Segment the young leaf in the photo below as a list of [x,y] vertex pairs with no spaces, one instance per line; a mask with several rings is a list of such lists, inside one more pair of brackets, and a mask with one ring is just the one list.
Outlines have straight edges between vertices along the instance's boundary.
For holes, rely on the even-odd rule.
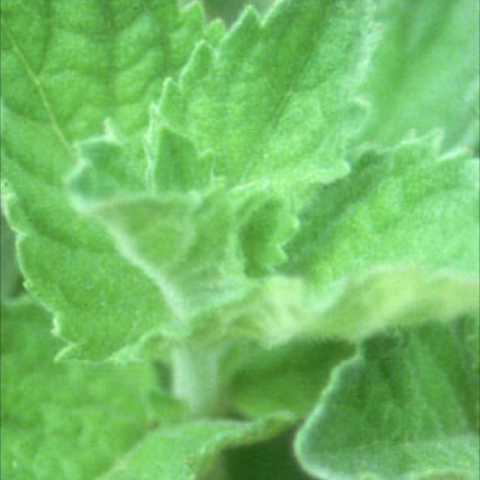
[[442,129],[445,136],[443,144],[445,150],[457,146],[478,147],[479,132],[478,115],[479,93],[479,6],[478,0],[422,0],[379,0],[379,19],[384,27],[383,38],[374,57],[373,67],[365,86],[366,96],[372,103],[371,120],[363,138],[371,142],[394,145],[413,129],[422,135],[434,129]]
[[105,222],[123,254],[155,281],[169,312],[169,319],[185,324],[193,317],[207,313],[244,295],[246,281],[243,271],[243,261],[236,236],[237,230],[234,206],[223,189],[209,192],[176,192],[159,194],[147,192],[135,194],[135,185],[117,171],[116,166],[122,164],[126,157],[121,146],[102,138],[84,143],[81,148],[83,162],[71,182],[75,203],[80,211],[97,217]]
[[253,9],[249,7],[214,52],[205,42],[199,46],[178,82],[171,81],[166,84],[158,111],[159,123],[190,138],[201,154],[210,153],[209,176],[223,179],[228,186],[261,190],[268,189],[288,193],[294,185],[298,191],[315,182],[330,182],[348,173],[345,148],[352,134],[358,127],[355,96],[366,69],[373,43],[371,4],[369,0],[352,1],[280,0],[263,21]]
[[28,299],[12,305],[2,305],[1,384],[2,407],[1,412],[1,427],[2,449],[1,478],[29,480],[69,480],[73,478],[93,480],[115,463],[138,442],[142,440],[149,428],[150,393],[154,390],[156,381],[153,369],[148,366],[140,365],[125,367],[70,365],[54,363],[53,358],[62,344],[50,334],[50,315]]
[[390,153],[367,154],[355,164],[352,174],[346,179],[330,186],[320,188],[315,198],[301,215],[302,229],[288,249],[290,260],[286,270],[292,275],[303,275],[314,285],[313,292],[317,304],[313,330],[325,334],[353,340],[369,335],[390,325],[433,318],[449,319],[478,310],[479,225],[478,162],[461,156],[438,159],[438,142],[426,138],[406,142]]
[[352,174],[345,180],[320,188],[311,204],[305,209],[301,218],[303,228],[288,251],[292,259],[289,270],[306,274],[319,284],[326,285],[339,279],[346,273],[358,274],[377,266],[388,265],[417,264],[429,271],[445,270],[473,278],[477,277],[479,250],[475,239],[478,235],[479,224],[478,215],[478,162],[461,153],[447,157],[438,156],[438,137],[425,137],[420,139],[408,140],[392,151],[367,153],[354,165]]
[[434,325],[427,328],[375,338],[366,343],[357,357],[340,367],[335,373],[330,386],[323,396],[317,409],[301,430],[296,440],[296,452],[304,468],[316,478],[327,480],[355,480],[359,478],[399,480],[424,480],[438,478],[478,479],[479,472],[478,377],[471,358],[478,354],[479,345],[467,345],[465,333],[478,331],[478,321],[466,320],[448,325]]
[[[100,139],[85,144],[83,166],[73,178],[72,186],[78,208],[105,221],[124,255],[154,279],[170,309],[172,324],[187,326],[185,333],[200,328],[212,338],[228,335],[247,338],[271,345],[284,343],[297,336],[341,339],[355,342],[388,327],[428,320],[449,320],[478,310],[478,248],[475,240],[478,236],[478,163],[462,156],[438,159],[438,143],[434,137],[408,141],[392,152],[367,153],[355,164],[351,177],[329,186],[320,187],[310,204],[305,207],[301,217],[303,227],[288,249],[289,259],[284,271],[300,279],[271,276],[257,279],[246,275],[246,265],[260,245],[268,245],[265,239],[249,244],[241,241],[245,222],[244,205],[257,204],[269,197],[262,193],[239,194],[222,186],[210,192],[194,191],[179,193],[180,187],[194,173],[181,165],[195,165],[186,159],[198,160],[194,148],[176,149],[181,164],[172,167],[182,172],[162,175],[164,191],[160,191],[158,173],[166,170],[154,168],[152,193],[136,193],[133,184],[128,194],[121,188],[127,184],[111,165],[121,164],[122,146]],[[255,215],[247,216],[248,222],[255,226]]]
[[57,333],[72,343],[63,353],[64,357],[102,360],[114,356],[133,356],[136,352],[132,347],[158,332],[165,308],[152,281],[118,254],[109,238],[97,223],[84,219],[74,212],[63,190],[63,179],[76,162],[75,141],[102,133],[104,120],[109,118],[127,139],[128,162],[117,166],[132,182],[143,183],[148,167],[143,154],[143,141],[149,122],[149,107],[159,96],[164,79],[176,75],[185,64],[195,44],[202,38],[217,42],[222,33],[217,23],[204,34],[202,11],[197,3],[179,11],[175,0],[128,1],[124,0],[82,0],[73,4],[69,0],[21,2],[6,0],[1,4],[2,20],[2,180],[10,198],[5,206],[9,220],[22,235],[19,251],[28,287],[55,312]]

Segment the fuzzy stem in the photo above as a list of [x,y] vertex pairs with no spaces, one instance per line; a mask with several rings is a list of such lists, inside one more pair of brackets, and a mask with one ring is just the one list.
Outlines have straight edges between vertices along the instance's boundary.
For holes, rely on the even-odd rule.
[[185,403],[189,409],[192,416],[196,418],[214,417],[219,414],[221,399],[221,390],[218,360],[216,355],[206,349],[193,346],[181,346],[173,353],[173,379],[174,393],[177,398]]

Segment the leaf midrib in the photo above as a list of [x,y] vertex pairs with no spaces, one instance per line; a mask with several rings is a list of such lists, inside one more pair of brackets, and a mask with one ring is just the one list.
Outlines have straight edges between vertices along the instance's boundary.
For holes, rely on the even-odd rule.
[[10,42],[14,53],[17,57],[22,65],[28,77],[31,81],[39,97],[41,103],[47,114],[51,128],[54,134],[59,141],[62,147],[71,158],[75,158],[75,154],[74,149],[67,136],[62,129],[42,84],[25,54],[23,52],[10,29],[8,28],[4,19],[0,19],[1,26]]

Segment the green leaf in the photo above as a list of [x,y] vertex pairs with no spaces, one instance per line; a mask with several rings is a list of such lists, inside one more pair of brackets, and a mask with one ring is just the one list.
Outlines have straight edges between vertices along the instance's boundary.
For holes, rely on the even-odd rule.
[[[167,169],[165,165],[154,163],[151,190],[141,192],[132,184],[129,193],[124,190],[129,184],[115,169],[125,154],[120,144],[102,138],[88,142],[83,146],[83,164],[72,180],[74,198],[79,209],[105,221],[121,252],[155,281],[170,311],[171,331],[184,336],[200,329],[210,340],[225,336],[242,337],[269,345],[283,344],[295,337],[341,339],[355,342],[385,328],[431,320],[450,320],[478,310],[478,180],[478,163],[462,156],[438,159],[438,142],[434,137],[408,141],[391,152],[367,153],[355,164],[351,177],[329,186],[321,187],[301,215],[302,228],[288,248],[289,261],[284,270],[290,277],[255,277],[248,265],[268,266],[263,252],[280,252],[274,238],[288,238],[295,227],[284,228],[291,217],[282,211],[278,224],[271,229],[261,209],[251,211],[250,207],[259,205],[272,213],[268,193],[237,194],[220,183],[210,191],[183,191],[182,187],[195,178],[192,167],[198,157],[192,145],[171,133],[165,133],[160,140],[174,151],[179,162]],[[200,169],[196,178],[203,177]]]
[[478,354],[479,344],[467,346],[467,335],[479,329],[478,322],[467,320],[446,325],[433,325],[422,329],[375,338],[365,343],[357,357],[338,368],[317,409],[301,430],[296,440],[296,452],[304,468],[316,478],[327,480],[387,479],[392,480],[401,479],[418,480],[449,478],[468,480],[477,479],[479,474],[478,376],[472,366],[471,357]]
[[125,367],[98,366],[54,363],[53,358],[62,344],[50,334],[50,315],[30,301],[25,299],[18,303],[2,307],[1,382],[1,436],[2,440],[1,471],[2,478],[29,480],[62,480],[79,479],[92,480],[97,478],[142,439],[149,432],[151,394],[154,390],[156,381],[153,369],[142,364]]
[[1,297],[3,301],[17,294],[20,288],[21,276],[15,254],[15,240],[14,236],[2,213],[1,218],[1,281]]
[[167,311],[162,331],[166,335],[184,335],[200,327],[211,337],[218,338],[238,320],[260,315],[275,321],[278,302],[272,300],[277,291],[286,289],[281,282],[264,276],[285,259],[282,247],[296,230],[296,220],[287,204],[271,196],[267,192],[241,193],[229,191],[221,182],[213,183],[210,189],[187,190],[202,178],[203,172],[196,169],[198,155],[193,145],[185,139],[166,130],[162,130],[155,144],[165,157],[165,162],[153,162],[148,187],[143,187],[124,175],[118,167],[127,160],[129,150],[108,131],[106,135],[81,143],[80,148],[81,163],[70,179],[73,202],[79,211],[104,223],[122,254],[156,283]]
[[[282,248],[296,230],[295,214],[298,201],[311,182],[321,180],[327,182],[348,172],[343,152],[354,127],[339,120],[354,108],[354,97],[372,42],[370,2],[328,2],[321,8],[311,2],[295,3],[281,0],[263,24],[252,10],[248,10],[231,33],[220,44],[216,55],[206,43],[201,44],[183,73],[180,83],[168,82],[159,108],[152,109],[144,162],[149,166],[144,184],[127,171],[131,162],[129,144],[115,131],[116,125],[108,123],[103,137],[94,138],[80,146],[82,164],[73,178],[74,201],[79,210],[104,221],[122,253],[157,283],[170,315],[178,324],[187,325],[196,317],[204,317],[221,308],[228,309],[203,322],[227,329],[233,323],[254,317],[261,306],[272,322],[279,308],[269,295],[279,290],[277,279],[256,281],[272,271],[286,259]],[[314,128],[298,129],[300,113]],[[247,122],[241,117],[250,110],[255,112],[255,121]],[[266,85],[261,85],[255,80],[261,71]],[[239,69],[234,58],[244,58],[244,66]],[[289,191],[287,195],[278,195],[281,189]],[[359,29],[358,18],[366,23]],[[264,161],[255,163],[259,155]],[[325,159],[325,166],[316,160]],[[317,107],[322,104],[321,117]]]
[[434,129],[442,129],[445,136],[443,145],[445,149],[457,146],[478,147],[479,131],[478,116],[479,94],[479,5],[477,0],[423,0],[386,0],[379,2],[379,17],[384,29],[383,38],[374,57],[373,67],[365,86],[366,97],[372,104],[371,122],[362,138],[372,142],[393,145],[413,129],[423,135]]
[[54,363],[53,358],[61,344],[49,332],[49,314],[28,299],[18,303],[2,307],[2,431],[2,477],[14,479],[31,480],[55,479],[110,480],[139,478],[157,480],[195,479],[197,474],[205,473],[221,450],[266,440],[292,425],[293,418],[288,412],[267,415],[252,422],[241,422],[222,420],[211,420],[184,422],[185,415],[181,407],[159,390],[154,369],[144,364],[115,366]]
[[199,476],[207,473],[212,465],[215,458],[224,449],[244,445],[268,439],[291,425],[292,420],[288,414],[278,414],[274,416],[253,422],[243,422],[207,420],[181,424],[150,434],[147,439],[104,476],[99,480],[129,480],[133,479],[156,480],[197,480]]
[[289,274],[304,276],[314,286],[309,293],[314,298],[311,319],[298,326],[314,334],[357,340],[389,326],[431,319],[449,319],[478,311],[479,222],[478,163],[462,155],[438,159],[438,142],[425,138],[406,142],[391,152],[365,154],[355,165],[352,173],[347,179],[319,189],[314,199],[301,216],[302,229],[288,249],[290,261],[286,269]]
[[426,137],[406,141],[391,151],[367,153],[357,161],[349,178],[331,185],[319,188],[315,198],[302,214],[302,229],[289,250],[292,259],[290,271],[305,273],[320,285],[327,285],[348,273],[359,274],[376,266],[416,264],[430,272],[442,269],[472,278],[478,277],[479,248],[475,240],[479,231],[478,209],[478,161],[462,153],[441,157],[438,152],[438,137]]
[[117,167],[132,183],[143,184],[149,166],[144,156],[143,140],[149,125],[149,106],[158,99],[165,78],[177,75],[188,59],[193,47],[205,36],[209,41],[218,42],[223,32],[218,22],[203,33],[203,15],[198,3],[179,11],[174,0],[127,1],[123,0],[82,0],[73,4],[68,0],[20,2],[7,0],[2,3],[2,178],[4,190],[9,194],[6,210],[9,221],[21,235],[19,253],[29,289],[55,313],[56,332],[71,343],[63,353],[63,357],[102,360],[112,357],[127,358],[135,356],[141,343],[158,334],[165,308],[154,284],[143,272],[131,266],[116,250],[109,237],[98,224],[75,213],[64,191],[64,179],[76,161],[76,141],[103,133],[104,123],[108,117],[122,138],[127,138],[128,162]]
[[289,411],[299,419],[303,419],[310,413],[317,401],[322,391],[328,384],[332,368],[352,354],[352,348],[346,344],[330,342],[315,343],[297,341],[284,346],[272,349],[264,349],[257,347],[251,347],[244,352],[243,359],[237,366],[237,371],[233,377],[229,391],[236,411],[250,418],[257,418],[278,411]]
[[280,0],[263,21],[253,8],[248,8],[214,52],[205,42],[199,46],[178,82],[170,81],[166,84],[157,114],[159,124],[188,137],[195,145],[202,157],[208,153],[210,162],[198,166],[200,171],[208,170],[209,178],[220,178],[230,187],[277,191],[287,194],[294,188],[294,196],[314,182],[330,182],[348,173],[345,148],[351,136],[359,126],[355,96],[366,69],[373,43],[371,3],[367,0],[355,1],[348,0],[319,2],[315,0],[294,1]]
[[[297,231],[296,203],[271,194],[268,190],[252,191],[247,187],[238,185],[236,189],[228,189],[228,197],[236,213],[238,234],[241,249],[244,255],[245,269],[248,275],[256,277],[271,273],[277,265],[281,264],[285,259],[283,247]],[[160,195],[171,191],[189,193],[197,190],[201,192],[226,186],[224,180],[212,177],[211,167],[212,157],[211,153],[200,155],[195,146],[190,140],[159,125],[155,111],[153,111],[147,145],[147,154],[152,165],[152,188]],[[88,158],[83,161],[89,163]]]

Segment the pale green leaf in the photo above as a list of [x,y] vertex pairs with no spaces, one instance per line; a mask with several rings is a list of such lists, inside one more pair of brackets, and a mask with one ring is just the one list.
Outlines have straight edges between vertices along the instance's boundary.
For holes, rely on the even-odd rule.
[[320,285],[327,285],[340,279],[346,272],[356,276],[376,266],[389,265],[419,265],[429,272],[442,270],[474,278],[478,276],[479,247],[475,239],[479,232],[478,205],[478,161],[461,152],[448,157],[439,157],[437,136],[406,141],[391,151],[365,153],[355,164],[351,175],[346,179],[329,186],[319,188],[311,204],[305,208],[301,218],[303,228],[289,250],[291,258],[290,271],[305,273]]
[[292,424],[292,418],[287,414],[279,414],[252,422],[244,422],[213,420],[206,420],[181,424],[152,433],[144,441],[109,472],[98,480],[196,480],[202,475],[207,473],[215,459],[222,450],[265,440],[275,435]]
[[479,344],[467,346],[466,336],[479,328],[478,321],[466,320],[446,325],[435,325],[416,330],[375,338],[365,343],[357,357],[338,368],[327,391],[323,395],[318,408],[302,428],[296,440],[296,452],[304,468],[315,477],[324,480],[356,480],[360,479],[379,480],[410,480],[443,479],[476,480],[479,474],[478,377],[471,360],[478,352]]
[[50,315],[28,299],[14,305],[2,306],[1,385],[1,435],[2,443],[1,478],[16,480],[95,480],[147,434],[151,418],[150,405],[157,378],[152,368],[143,364],[125,367],[61,364],[55,363],[53,359],[62,343],[50,334],[51,324]]
[[[213,339],[225,336],[244,337],[270,345],[285,343],[296,337],[334,338],[355,342],[386,328],[432,320],[450,320],[478,310],[478,163],[461,155],[439,159],[437,142],[433,137],[408,141],[393,151],[365,154],[355,165],[350,178],[320,188],[301,214],[302,229],[288,248],[289,260],[284,270],[290,277],[254,277],[250,268],[261,251],[272,252],[277,245],[269,240],[286,225],[290,217],[282,212],[278,228],[271,228],[264,215],[249,214],[249,205],[268,205],[268,194],[236,194],[220,184],[211,192],[184,191],[183,187],[194,179],[191,160],[198,158],[192,145],[169,133],[162,141],[174,147],[179,162],[167,170],[154,163],[151,193],[138,193],[133,184],[127,193],[121,189],[129,183],[113,167],[121,162],[123,149],[117,144],[99,138],[84,145],[84,164],[73,178],[74,197],[79,208],[104,220],[124,255],[153,278],[169,307],[174,330],[181,326],[185,335],[196,329]],[[254,236],[257,225],[267,236]],[[253,229],[245,229],[245,217]],[[294,226],[285,230],[290,236]],[[265,266],[264,256],[259,264]]]
[[[161,195],[155,192],[161,186],[136,194],[136,185],[115,168],[127,157],[121,146],[103,139],[93,140],[81,145],[83,163],[71,182],[74,200],[79,210],[99,218],[105,222],[116,241],[119,249],[124,255],[154,280],[168,309],[168,319],[184,324],[195,316],[209,312],[244,295],[246,281],[243,271],[243,261],[239,250],[240,246],[236,237],[235,212],[225,191],[197,192],[184,193],[175,191]],[[194,157],[194,152],[175,149],[179,161],[185,158],[185,168],[189,168],[189,160]],[[174,173],[171,179],[179,185],[185,176]],[[167,172],[162,172],[165,180],[170,176]],[[153,171],[153,181],[158,175],[158,171]]]
[[[109,237],[97,223],[82,218],[74,212],[63,190],[63,179],[76,162],[75,142],[103,132],[105,119],[109,118],[121,137],[127,138],[128,162],[116,166],[132,183],[143,184],[149,167],[143,154],[143,140],[148,126],[150,105],[158,99],[165,78],[175,76],[185,64],[194,46],[203,36],[203,15],[198,3],[179,11],[175,0],[128,1],[124,0],[80,0],[73,3],[67,0],[21,2],[6,0],[2,3],[2,181],[9,198],[5,206],[10,223],[22,234],[19,250],[28,288],[55,312],[57,333],[72,344],[62,354],[71,358],[101,359],[134,356],[137,352],[132,347],[157,334],[162,321],[164,306],[153,282],[116,252]],[[208,29],[206,36],[211,42],[219,42],[223,28],[217,23]]]
[[180,334],[188,333],[195,323],[204,325],[215,338],[239,319],[261,315],[274,321],[278,310],[274,295],[286,287],[275,279],[261,278],[285,259],[282,247],[296,230],[296,221],[287,203],[270,196],[268,192],[241,193],[229,191],[221,182],[213,183],[209,190],[187,190],[201,180],[204,172],[195,169],[198,157],[195,147],[184,138],[163,129],[155,144],[165,157],[165,162],[153,163],[148,189],[127,178],[118,166],[125,162],[128,154],[120,140],[106,136],[95,138],[80,144],[81,163],[70,179],[73,201],[79,211],[102,221],[112,235],[120,252],[154,281],[167,308],[165,327]]
[[[267,188],[295,195],[316,181],[329,182],[348,173],[345,148],[351,136],[359,126],[355,96],[366,69],[373,43],[371,5],[368,0],[353,1],[280,0],[263,21],[253,8],[248,8],[215,51],[204,43],[199,46],[178,82],[170,81],[165,87],[157,114],[159,124],[188,137],[194,143],[201,155],[200,172],[208,168],[209,178],[220,178],[230,187],[263,190]],[[208,165],[203,158],[207,153],[209,157]],[[293,185],[298,191],[290,192]]]
[[[282,248],[296,232],[297,226],[295,202],[271,194],[268,190],[252,191],[246,185],[237,185],[238,188],[228,190],[229,200],[236,211],[238,236],[245,263],[246,274],[253,276],[260,276],[269,273],[286,259]],[[212,153],[200,155],[193,143],[183,136],[160,126],[153,110],[147,145],[147,154],[151,163],[151,187],[159,194],[172,191],[191,192],[197,190],[201,191],[225,186],[225,181],[221,178],[216,179],[211,170]]]
[[433,129],[440,129],[445,133],[444,145],[446,149],[456,146],[478,147],[479,130],[478,117],[479,93],[479,0],[379,0],[379,20],[383,27],[383,37],[374,58],[373,67],[365,86],[366,96],[372,105],[370,124],[363,137],[371,143],[393,145],[404,137],[407,132],[415,130],[423,135]]
[[290,274],[303,276],[316,287],[308,287],[314,299],[311,319],[301,323],[300,327],[317,335],[336,336],[352,340],[367,336],[388,326],[431,319],[449,319],[478,310],[479,225],[478,162],[460,155],[438,159],[437,142],[426,138],[407,142],[391,152],[364,155],[355,165],[349,178],[319,189],[314,199],[301,216],[302,228],[288,250],[290,261],[286,269]]

